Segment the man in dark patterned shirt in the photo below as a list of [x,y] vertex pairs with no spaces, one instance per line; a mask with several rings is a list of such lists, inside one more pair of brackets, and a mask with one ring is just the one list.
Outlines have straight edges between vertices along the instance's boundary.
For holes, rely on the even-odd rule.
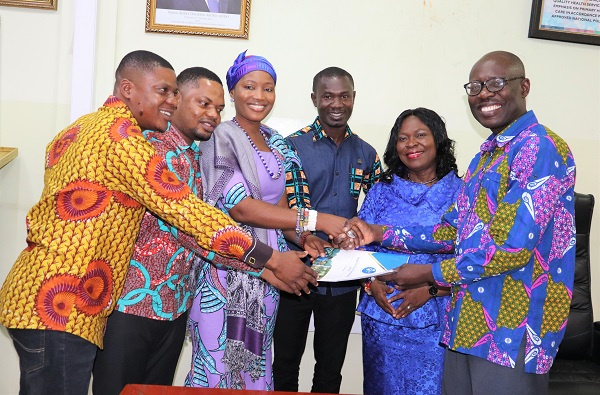
[[[319,114],[314,123],[287,137],[288,144],[296,151],[303,165],[287,181],[288,203],[293,207],[309,205],[320,212],[350,218],[356,215],[360,190],[366,192],[380,178],[381,166],[375,149],[352,132],[347,123],[352,113],[355,95],[353,77],[346,71],[337,67],[328,67],[314,77],[311,98]],[[310,318],[314,313],[314,353],[316,361],[312,392],[338,393],[340,389],[342,368],[345,357],[348,339],[354,321],[358,281],[337,283],[322,283],[314,293],[298,296],[282,292],[279,310],[274,335],[274,378],[275,390],[288,391],[297,391],[299,368],[306,341]],[[327,235],[318,231],[318,236],[327,241]]]

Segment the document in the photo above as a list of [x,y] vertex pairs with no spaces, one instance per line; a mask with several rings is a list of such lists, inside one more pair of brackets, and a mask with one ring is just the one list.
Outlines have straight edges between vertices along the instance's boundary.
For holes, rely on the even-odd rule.
[[406,254],[392,254],[359,250],[343,250],[331,248],[326,248],[327,256],[318,258],[313,262],[312,267],[318,274],[318,281],[323,282],[335,282],[359,279],[382,275],[393,271],[393,269],[409,262],[410,255]]

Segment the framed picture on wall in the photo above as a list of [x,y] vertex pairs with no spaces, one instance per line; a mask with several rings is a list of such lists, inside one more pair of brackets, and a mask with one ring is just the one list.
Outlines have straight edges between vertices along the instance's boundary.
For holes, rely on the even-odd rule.
[[600,1],[592,0],[579,0],[575,1],[567,0],[533,0],[528,37],[595,45],[600,45]]
[[0,0],[0,6],[12,6],[34,8],[39,8],[57,10],[57,4],[58,0]]
[[146,32],[206,35],[211,36],[242,38],[248,38],[251,0],[147,0],[146,25]]

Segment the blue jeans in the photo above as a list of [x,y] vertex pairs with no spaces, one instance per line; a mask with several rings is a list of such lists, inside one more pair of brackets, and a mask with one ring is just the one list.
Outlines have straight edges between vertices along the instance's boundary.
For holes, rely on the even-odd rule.
[[97,346],[83,338],[64,332],[45,330],[17,329],[8,329],[19,358],[20,372],[20,395],[36,394],[87,395],[95,356],[97,351]]

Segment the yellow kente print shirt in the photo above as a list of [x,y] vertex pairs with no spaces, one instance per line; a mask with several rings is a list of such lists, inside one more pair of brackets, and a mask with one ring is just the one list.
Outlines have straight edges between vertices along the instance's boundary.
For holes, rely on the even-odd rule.
[[272,250],[267,251],[248,234],[236,226],[232,219],[200,199],[168,169],[166,162],[144,138],[135,118],[123,102],[111,96],[98,111],[82,117],[57,135],[47,147],[43,192],[39,201],[27,214],[27,247],[19,256],[0,290],[0,324],[9,328],[65,331],[81,337],[101,347],[106,321],[120,295],[143,215],[147,208],[166,221],[194,237],[201,247],[256,265],[264,264]]

